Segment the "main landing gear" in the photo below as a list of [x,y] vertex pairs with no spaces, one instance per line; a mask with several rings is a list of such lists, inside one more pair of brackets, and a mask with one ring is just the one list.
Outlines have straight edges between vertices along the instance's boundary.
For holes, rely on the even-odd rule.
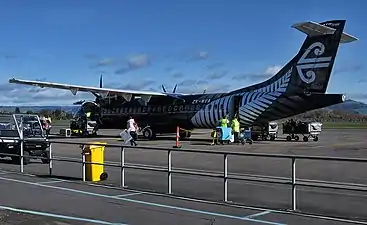
[[[158,132],[160,131],[152,128],[153,127],[147,126],[138,131],[138,135],[140,135],[145,139],[151,140],[156,138],[157,132],[158,134],[163,133],[170,133],[169,131],[167,132]],[[180,130],[179,135],[181,140],[187,139],[191,137],[191,131],[184,130]]]

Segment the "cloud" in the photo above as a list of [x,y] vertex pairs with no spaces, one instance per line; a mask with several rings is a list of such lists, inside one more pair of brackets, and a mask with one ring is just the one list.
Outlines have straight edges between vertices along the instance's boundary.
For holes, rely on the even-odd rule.
[[189,86],[196,85],[197,81],[198,80],[191,79],[187,79],[189,80],[184,80],[177,84],[180,86]]
[[203,59],[207,59],[208,57],[208,52],[202,51],[200,52],[199,53],[199,58]]
[[265,69],[263,72],[259,73],[254,73],[250,74],[248,73],[236,75],[231,78],[234,80],[254,80],[267,79],[276,74],[281,68],[282,70],[282,66],[278,65],[274,65],[276,66],[271,66]]
[[116,74],[124,74],[130,71],[146,67],[150,65],[151,64],[150,60],[151,61],[147,54],[138,54],[140,55],[135,55],[128,58],[125,66],[115,71]]
[[200,85],[196,85],[190,86],[178,87],[180,93],[189,93],[187,94],[194,93],[203,93],[205,89],[206,93],[209,93],[227,92],[230,90],[231,86],[232,85],[226,84],[204,84]]
[[207,76],[207,80],[208,79],[214,80],[223,78],[228,72],[229,71],[223,71],[219,72],[216,72],[211,74]]
[[207,69],[212,70],[212,69],[216,69],[221,67],[224,66],[224,63],[216,62],[218,63],[215,63],[207,65]]
[[98,62],[97,61],[97,66],[99,67],[103,66],[107,66],[114,65],[115,64],[115,60],[111,58],[105,58],[103,59]]
[[367,93],[351,93],[346,95],[348,96],[348,97],[355,100],[362,100],[366,101],[367,99]]
[[333,72],[335,73],[333,74],[343,73],[347,73],[356,72],[361,70],[365,67],[361,64],[344,64],[343,66],[335,68]]
[[198,80],[196,84],[199,85],[204,85],[209,84],[209,82],[205,80],[200,80],[199,82]]
[[171,72],[175,69],[172,67],[168,67],[164,70],[167,72]]
[[209,55],[209,53],[205,51],[200,51],[198,52],[190,53],[186,56],[187,55],[183,56],[187,59],[184,61],[189,62],[193,62],[197,61],[204,60],[208,59]]
[[[0,104],[3,105],[72,105],[73,102],[84,99],[85,100],[93,100],[94,96],[90,93],[79,92],[75,97],[71,92],[72,91],[47,88],[32,87],[25,85],[4,83],[0,83]],[[46,79],[36,79],[44,81]]]
[[157,82],[153,80],[137,80],[131,83],[122,84],[108,83],[104,86],[107,88],[123,89],[128,90],[150,90],[147,88],[151,88],[150,86],[156,83]]
[[5,54],[4,57],[7,61],[8,60],[18,58],[18,56],[13,54]]
[[86,55],[85,53],[83,57],[87,59],[97,59],[98,57],[98,55],[91,53],[86,53]]
[[180,78],[184,77],[184,74],[179,72],[175,72],[175,74],[174,72],[172,76],[175,78]]
[[201,80],[187,79],[188,80],[184,80],[179,83],[178,84],[178,89],[177,87],[178,92],[183,93],[202,93],[205,89],[207,93],[220,92],[226,92],[230,90],[231,86],[231,85],[223,83],[209,83],[209,82],[205,80]]

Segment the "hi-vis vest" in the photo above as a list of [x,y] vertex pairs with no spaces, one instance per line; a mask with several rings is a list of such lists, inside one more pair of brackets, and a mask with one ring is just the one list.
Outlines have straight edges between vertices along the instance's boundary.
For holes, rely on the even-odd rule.
[[87,118],[90,118],[91,114],[90,112],[87,112],[86,115]]
[[220,120],[220,126],[225,127],[227,127],[228,121],[229,123],[228,119],[224,118]]
[[239,132],[240,130],[240,124],[237,119],[233,119],[232,122],[232,128],[234,132]]

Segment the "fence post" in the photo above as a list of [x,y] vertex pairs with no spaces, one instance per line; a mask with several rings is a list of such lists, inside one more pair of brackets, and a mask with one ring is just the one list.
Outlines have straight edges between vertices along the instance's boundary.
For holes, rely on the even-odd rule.
[[52,144],[53,143],[49,142],[49,175],[52,176]]
[[294,157],[292,157],[292,210],[295,211],[296,211],[296,158]]
[[224,154],[224,201],[228,201],[228,155],[226,154]]
[[23,173],[24,171],[24,142],[23,125],[23,116],[20,116],[20,122],[19,127],[20,135],[19,133],[20,139],[20,172]]
[[85,169],[85,159],[86,161],[85,156],[85,147],[83,144],[82,149],[82,179],[84,183],[86,181],[85,172],[86,172]]
[[168,150],[168,194],[172,194],[172,173],[171,175],[172,167],[172,151],[170,150]]
[[121,166],[120,175],[120,185],[121,187],[125,187],[125,148],[123,147],[121,147],[121,151],[120,155],[121,154],[120,158],[121,162],[120,161],[121,165],[119,166]]

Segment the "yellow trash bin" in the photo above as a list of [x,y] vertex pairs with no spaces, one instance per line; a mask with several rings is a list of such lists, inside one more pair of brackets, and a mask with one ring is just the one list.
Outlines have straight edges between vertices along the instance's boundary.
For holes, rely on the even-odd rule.
[[107,143],[99,142],[94,142],[90,145],[85,147],[85,161],[86,163],[85,168],[85,172],[86,180],[89,181],[99,181],[106,180],[108,176],[104,171],[104,165],[94,164],[89,164],[92,163],[104,163],[104,150],[105,146],[93,145],[94,144],[105,144]]

